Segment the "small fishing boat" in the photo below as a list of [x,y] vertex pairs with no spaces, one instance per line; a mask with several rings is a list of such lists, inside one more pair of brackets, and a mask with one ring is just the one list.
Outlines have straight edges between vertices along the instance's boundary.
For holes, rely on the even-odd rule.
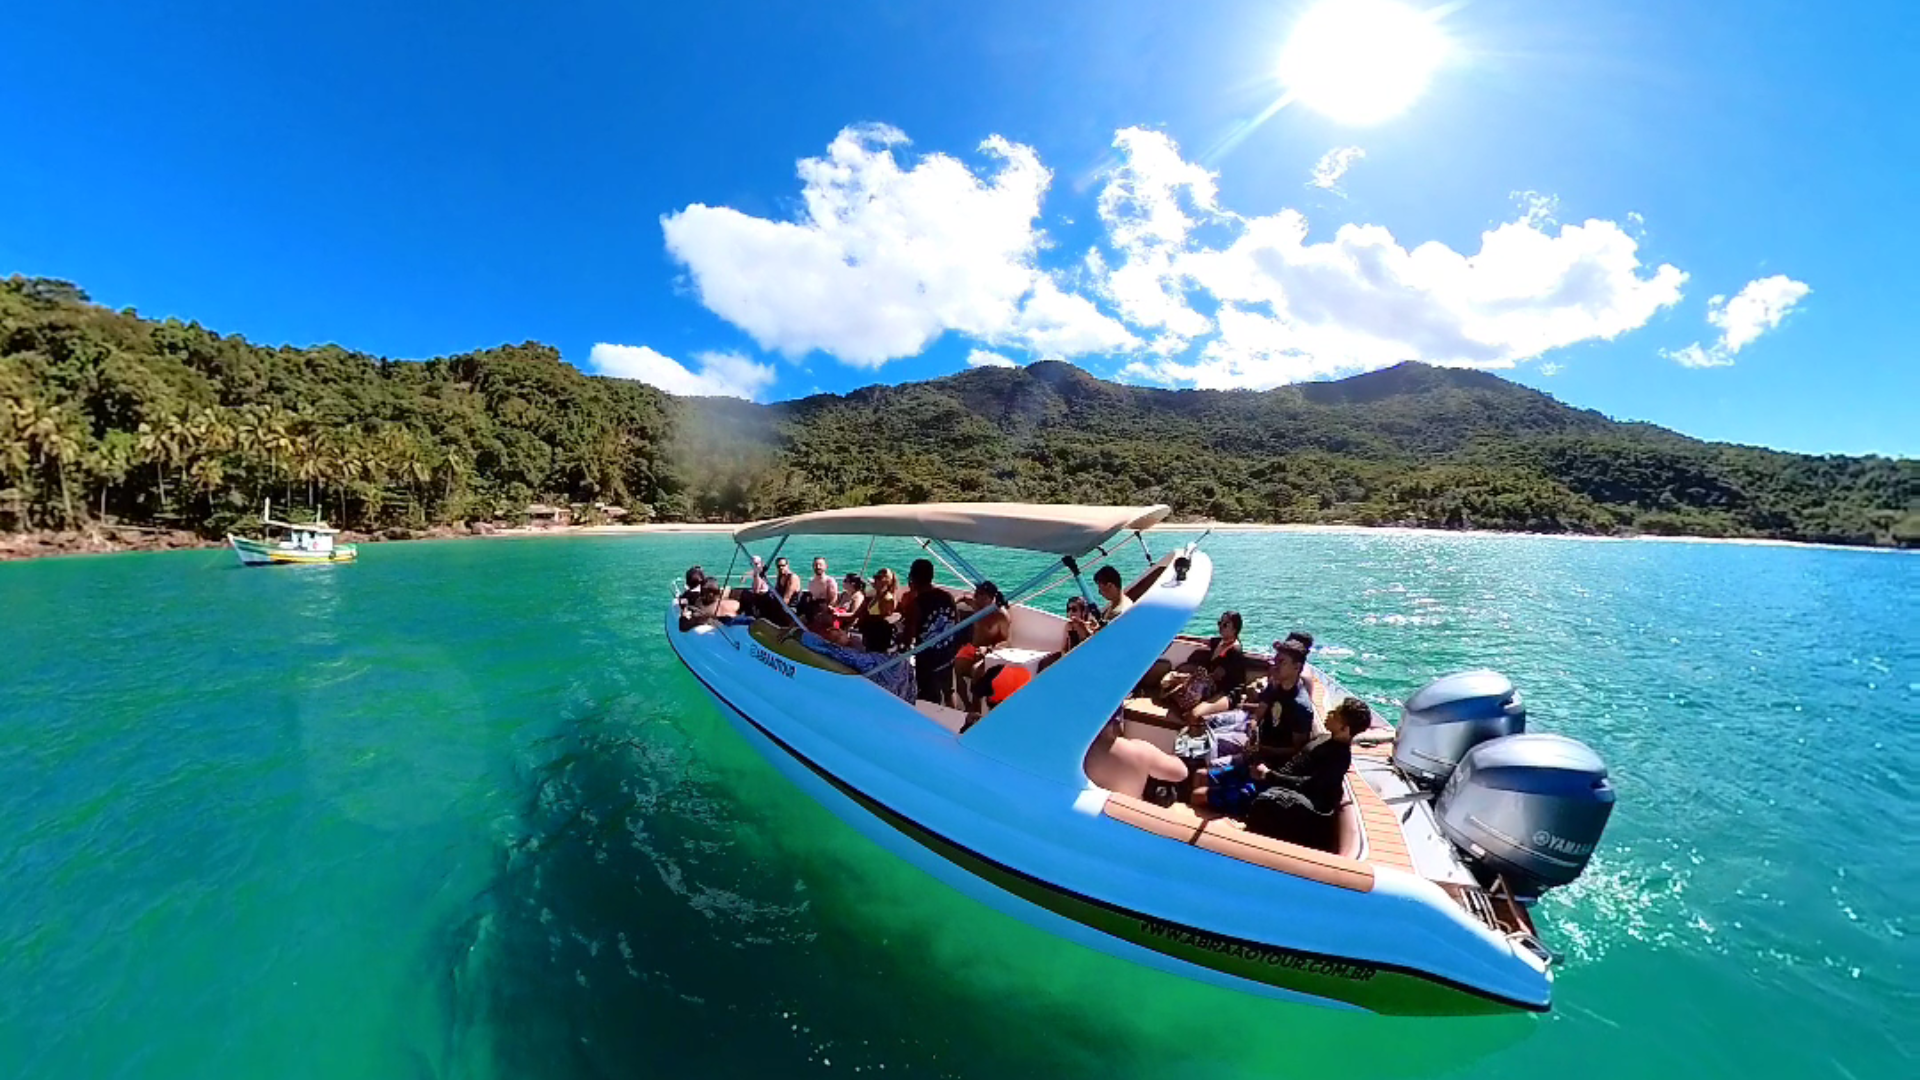
[[265,531],[281,530],[286,534],[284,539],[258,539],[228,534],[229,543],[244,566],[343,563],[357,559],[356,545],[335,543],[335,538],[340,530],[327,526],[324,522],[292,523],[272,519],[270,499],[263,508],[262,525]]
[[[752,524],[735,531],[736,558],[758,541],[776,541],[773,556],[794,536],[909,536],[962,580],[950,593],[966,596],[983,577],[953,545],[972,544],[1048,556],[1045,567],[995,605],[1010,616],[1011,640],[994,658],[1038,672],[978,720],[915,695],[901,668],[996,608],[958,618],[943,634],[894,654],[857,654],[750,614],[730,614],[678,593],[665,610],[665,635],[675,654],[740,734],[799,787],[870,838],[962,892],[1057,935],[1164,971],[1264,996],[1401,1015],[1456,1015],[1549,1009],[1555,956],[1538,938],[1528,908],[1543,890],[1572,881],[1588,863],[1614,802],[1604,765],[1587,747],[1558,735],[1525,733],[1525,710],[1508,680],[1488,670],[1440,678],[1410,697],[1397,728],[1377,728],[1356,744],[1331,851],[1259,836],[1228,817],[1096,786],[1083,767],[1090,747],[1116,714],[1128,735],[1171,748],[1178,725],[1135,690],[1157,662],[1186,658],[1202,640],[1184,633],[1211,588],[1213,564],[1197,540],[1154,557],[1144,531],[1165,517],[1168,508],[955,503],[837,509]],[[1080,561],[1121,559],[1136,540],[1147,564],[1125,589],[1132,607],[1070,649],[1065,619],[1028,603],[1069,581],[1091,601]],[[1308,668],[1315,713],[1324,714],[1343,692],[1326,672]],[[741,588],[731,595],[752,604],[785,603]]]

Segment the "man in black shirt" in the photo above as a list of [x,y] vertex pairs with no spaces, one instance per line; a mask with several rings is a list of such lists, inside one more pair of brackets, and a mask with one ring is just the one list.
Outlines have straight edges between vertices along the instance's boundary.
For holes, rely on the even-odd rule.
[[[1315,718],[1311,697],[1300,676],[1307,650],[1292,639],[1274,643],[1267,687],[1260,693],[1250,713],[1252,739],[1243,754],[1237,754],[1210,769],[1196,773],[1193,800],[1195,807],[1208,806],[1234,816],[1245,813],[1256,789],[1255,767],[1263,770],[1277,767],[1299,753],[1311,737]],[[1215,733],[1216,744],[1223,749],[1234,750],[1230,731]]]
[[1334,818],[1344,794],[1343,783],[1352,763],[1351,738],[1371,727],[1371,709],[1359,699],[1348,697],[1327,714],[1328,737],[1274,769],[1258,764],[1251,769],[1258,791],[1245,818],[1248,831],[1322,850],[1334,851]]
[[1311,737],[1315,715],[1309,688],[1301,677],[1308,651],[1296,639],[1289,639],[1274,643],[1267,685],[1260,694],[1253,715],[1256,736],[1248,752],[1254,761],[1277,767],[1305,748]]

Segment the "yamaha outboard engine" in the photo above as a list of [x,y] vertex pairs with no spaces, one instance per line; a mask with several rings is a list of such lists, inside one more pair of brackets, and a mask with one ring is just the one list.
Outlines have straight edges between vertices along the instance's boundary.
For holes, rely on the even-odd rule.
[[1481,869],[1501,874],[1519,897],[1529,898],[1548,888],[1569,883],[1585,870],[1616,802],[1605,765],[1592,749],[1574,739],[1552,734],[1522,734],[1498,738],[1473,747],[1458,764],[1437,801],[1435,811],[1440,830]]
[[1405,701],[1403,718],[1396,733],[1393,763],[1417,785],[1431,790],[1444,784],[1462,757],[1475,746],[1492,739],[1524,732],[1526,715],[1519,693],[1505,676],[1487,669],[1448,675],[1430,682]]

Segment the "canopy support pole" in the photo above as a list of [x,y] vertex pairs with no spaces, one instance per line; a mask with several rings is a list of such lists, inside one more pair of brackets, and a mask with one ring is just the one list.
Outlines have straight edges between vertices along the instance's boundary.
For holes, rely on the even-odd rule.
[[862,565],[861,574],[863,579],[866,577],[874,548],[878,538],[877,535],[870,538],[870,542]]
[[967,584],[974,586],[986,580],[986,575],[982,574],[949,545],[946,541],[936,539],[931,542],[937,546],[943,557],[943,562],[948,562],[949,567],[959,573]]

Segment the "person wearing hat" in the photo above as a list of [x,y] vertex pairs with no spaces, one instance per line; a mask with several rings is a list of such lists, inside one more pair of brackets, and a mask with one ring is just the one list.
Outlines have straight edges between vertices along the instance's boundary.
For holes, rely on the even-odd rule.
[[[1315,717],[1309,690],[1301,676],[1308,650],[1295,638],[1274,642],[1267,683],[1254,704],[1249,719],[1251,738],[1243,754],[1220,756],[1220,763],[1204,772],[1195,771],[1194,806],[1209,805],[1230,814],[1244,813],[1253,795],[1257,774],[1280,766],[1304,748],[1312,737]],[[1225,732],[1216,733],[1216,744],[1226,744]]]

